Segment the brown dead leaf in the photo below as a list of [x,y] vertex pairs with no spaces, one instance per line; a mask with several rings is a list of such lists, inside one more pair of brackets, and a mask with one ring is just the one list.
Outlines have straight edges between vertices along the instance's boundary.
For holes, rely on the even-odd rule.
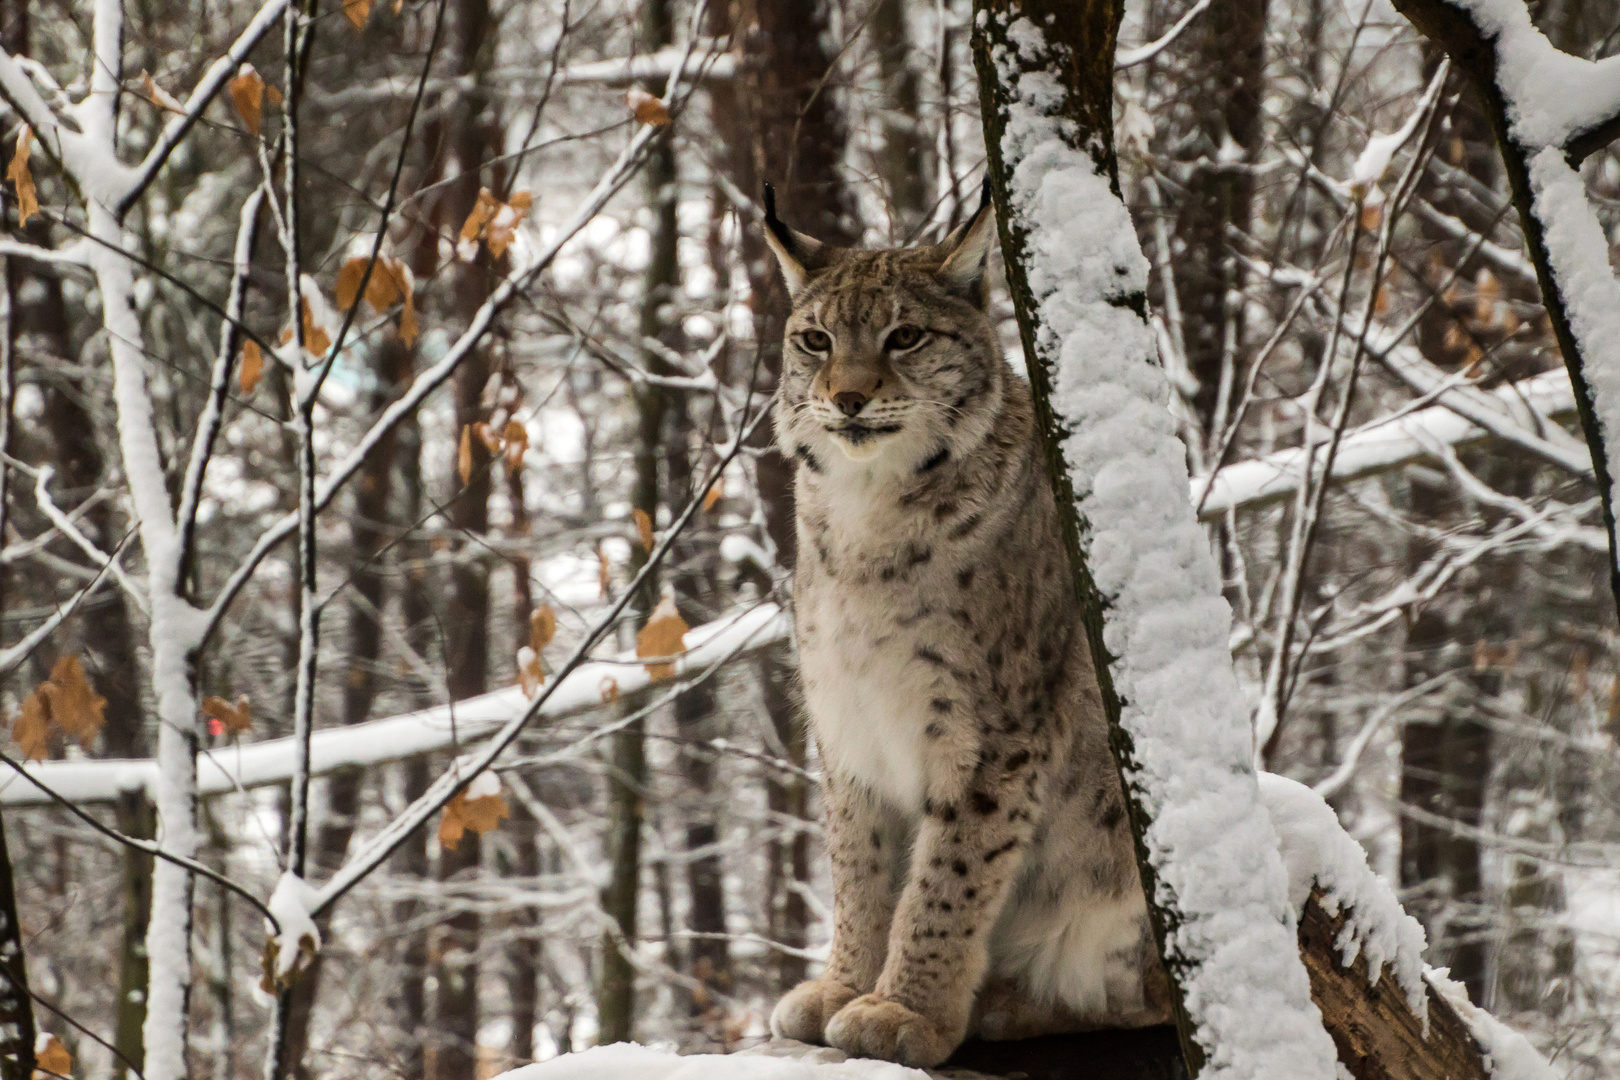
[[18,201],[19,225],[25,225],[31,216],[39,212],[36,189],[29,166],[32,134],[29,126],[25,124],[20,127],[15,150],[6,172],[6,178],[15,184]]
[[519,682],[525,696],[531,698],[535,696],[544,682],[544,672],[539,656],[533,648],[525,646],[518,650],[517,659]]
[[470,480],[473,466],[472,441],[472,425],[463,426],[459,447],[457,461],[457,472],[463,485],[467,484]]
[[65,733],[77,739],[88,750],[103,727],[106,699],[94,691],[87,679],[82,664],[76,656],[70,654],[60,657],[53,667],[49,680],[40,687],[49,697],[51,720]]
[[621,694],[617,683],[611,676],[604,676],[600,683],[599,692],[601,702],[605,704],[617,703]]
[[265,99],[273,106],[279,107],[282,103],[284,99],[281,91],[275,85],[266,85],[265,90]]
[[[672,595],[666,593],[654,610],[637,638],[637,656],[641,658],[672,658],[685,652],[684,635],[690,628],[680,616]],[[655,681],[673,677],[675,670],[674,665],[666,661],[645,664],[650,677]]]
[[529,447],[527,429],[520,421],[513,419],[507,422],[502,432],[505,443],[505,458],[509,475],[516,476],[522,465],[523,456]]
[[653,126],[663,126],[670,123],[671,117],[663,102],[656,96],[638,87],[633,87],[626,93],[626,100],[638,122]]
[[343,0],[343,13],[357,30],[364,30],[372,9],[372,0]]
[[254,340],[246,340],[243,345],[240,359],[239,378],[240,387],[243,394],[252,394],[262,377],[264,363],[262,351]]
[[639,541],[646,552],[650,555],[655,544],[655,536],[650,516],[642,508],[634,508],[633,513],[633,518],[637,529]]
[[475,422],[472,426],[476,435],[492,456],[499,454],[504,450],[505,443],[503,435],[488,424],[483,422]]
[[480,190],[476,203],[465,220],[460,232],[461,241],[474,242],[482,235],[486,225],[501,205],[492,192],[486,188]]
[[705,512],[710,511],[723,495],[723,480],[716,480],[705,496],[703,501],[702,508]]
[[510,811],[503,797],[498,794],[470,798],[465,791],[457,794],[445,808],[439,832],[439,843],[448,850],[454,850],[466,832],[482,834],[496,828],[499,820],[509,816]]
[[538,656],[555,637],[557,626],[556,613],[548,606],[542,605],[534,609],[530,617],[530,634],[529,645]]
[[331,347],[331,340],[325,328],[315,321],[311,305],[307,299],[301,297],[301,302],[304,337],[304,350],[312,356],[321,356]]
[[[380,312],[403,300],[404,305],[399,326],[400,337],[408,346],[414,344],[419,332],[414,301],[414,283],[408,269],[401,260],[386,256],[378,258],[366,287],[364,298],[373,309]],[[346,311],[354,305],[369,258],[357,256],[346,261],[339,273],[334,295],[338,309]]]
[[612,580],[610,562],[603,546],[599,541],[597,548],[597,552],[599,560],[599,585],[601,597],[605,599],[610,595]]
[[47,1073],[65,1077],[71,1075],[73,1061],[70,1053],[60,1040],[48,1033],[43,1040],[43,1047],[36,1049],[36,1066]]
[[404,298],[404,303],[398,332],[401,339],[407,347],[413,346],[419,335],[419,329],[414,301],[414,290],[411,280],[407,277]]
[[1384,209],[1382,203],[1370,203],[1363,205],[1360,214],[1360,225],[1363,230],[1370,233],[1376,231],[1382,224]]
[[183,104],[171,94],[158,85],[151,75],[143,70],[141,74],[143,89],[148,99],[162,110],[184,115],[185,111]]
[[498,258],[504,254],[518,226],[525,217],[531,204],[531,194],[525,190],[514,194],[510,202],[497,207],[486,228],[486,241],[492,255]]
[[262,132],[262,108],[266,84],[251,64],[243,63],[240,67],[237,75],[226,85],[234,105],[249,131],[257,137]]
[[252,731],[252,712],[249,698],[245,695],[240,695],[234,705],[221,697],[210,695],[203,700],[203,710],[207,716],[220,721],[226,734],[231,735],[243,734]]
[[19,746],[24,760],[44,760],[49,752],[49,737],[50,707],[48,697],[37,688],[22,704],[21,711],[12,728],[12,737]]

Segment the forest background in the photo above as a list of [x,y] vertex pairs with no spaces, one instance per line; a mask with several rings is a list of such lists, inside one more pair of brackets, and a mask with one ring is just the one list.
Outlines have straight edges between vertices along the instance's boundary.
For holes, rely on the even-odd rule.
[[[122,11],[121,70],[94,36],[109,4],[6,2],[0,44],[51,104],[84,100],[86,136],[104,131],[124,161],[167,160],[133,180],[103,156],[60,162],[8,112],[0,417],[0,669],[11,760],[35,759],[77,816],[6,767],[0,799],[35,1012],[78,1076],[165,1075],[258,1076],[268,1043],[300,1074],[464,1078],[613,1038],[719,1050],[759,1037],[771,1003],[822,955],[829,897],[815,827],[817,762],[798,722],[783,608],[793,556],[790,474],[758,420],[773,383],[785,302],[758,230],[765,181],[792,226],[834,243],[895,244],[937,238],[976,205],[985,162],[965,3],[919,0],[726,3],[449,0],[313,7],[284,35],[278,5],[137,2]],[[1233,608],[1232,654],[1251,699],[1264,767],[1317,787],[1429,934],[1429,956],[1575,1078],[1610,1076],[1620,1061],[1620,687],[1597,488],[1483,104],[1388,4],[1356,0],[1128,4],[1115,103],[1121,186],[1152,267],[1148,299],[1199,508]],[[341,900],[318,919],[318,955],[268,957],[261,903],[289,868]],[[1620,52],[1620,11],[1592,0],[1545,0],[1530,11],[1555,46],[1592,60]],[[411,811],[547,687],[550,695],[484,780],[407,836]],[[106,840],[96,825],[150,838],[162,799],[197,817],[190,855],[244,893]],[[1620,152],[1591,153],[1580,173],[1608,238],[1620,237]],[[1300,469],[1298,447],[1339,436],[1344,461],[1327,481]],[[1395,216],[1387,260],[1345,245]],[[82,205],[124,183],[123,230]],[[198,799],[162,778],[201,749]],[[1010,301],[993,298],[1012,363],[1021,363]],[[191,122],[190,89],[213,78],[222,93]],[[148,1022],[153,1000],[184,1018],[167,1034]],[[1406,131],[1393,159],[1365,153],[1378,136]],[[1387,199],[1414,156],[1416,188]]]

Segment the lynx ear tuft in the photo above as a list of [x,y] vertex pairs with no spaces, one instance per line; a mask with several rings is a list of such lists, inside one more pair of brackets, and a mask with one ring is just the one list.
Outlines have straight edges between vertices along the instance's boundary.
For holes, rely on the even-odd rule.
[[764,186],[764,210],[765,238],[781,269],[790,297],[797,295],[810,280],[814,271],[825,268],[834,250],[807,235],[791,230],[776,215],[774,187],[768,182]]
[[987,177],[982,190],[980,204],[972,218],[949,235],[939,246],[946,255],[935,276],[947,287],[963,295],[980,307],[984,306],[989,296],[985,279],[989,253],[996,240],[993,209],[991,204],[989,182]]

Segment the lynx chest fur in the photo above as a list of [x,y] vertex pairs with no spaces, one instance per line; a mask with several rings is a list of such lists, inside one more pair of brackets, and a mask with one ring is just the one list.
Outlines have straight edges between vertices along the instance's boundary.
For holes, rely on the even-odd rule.
[[1121,793],[1038,443],[1029,388],[1005,363],[984,307],[986,260],[993,234],[988,208],[937,246],[874,252],[834,250],[771,220],[770,240],[792,294],[775,419],[780,447],[795,458],[798,548],[793,602],[807,717],[824,765],[826,833],[835,889],[833,939],[825,972],[787,994],[772,1016],[775,1033],[915,1065],[937,1065],[971,1031],[993,1038],[1158,1021],[1165,1013],[1163,977],[1150,936]]

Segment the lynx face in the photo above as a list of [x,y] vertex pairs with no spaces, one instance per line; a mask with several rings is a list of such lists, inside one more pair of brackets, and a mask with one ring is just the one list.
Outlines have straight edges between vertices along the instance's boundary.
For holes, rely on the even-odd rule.
[[786,229],[768,234],[792,293],[793,307],[786,328],[776,426],[783,451],[823,467],[844,459],[898,472],[910,470],[957,446],[978,441],[998,409],[1007,369],[985,310],[984,264],[993,233],[990,214],[982,213],[938,245],[879,251],[852,251],[832,248]]

